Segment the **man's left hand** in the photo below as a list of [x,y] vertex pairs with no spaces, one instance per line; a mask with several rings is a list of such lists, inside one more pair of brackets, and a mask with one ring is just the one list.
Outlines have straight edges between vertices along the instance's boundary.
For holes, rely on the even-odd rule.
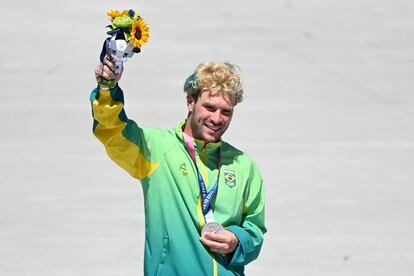
[[208,232],[203,235],[205,236],[200,237],[200,241],[205,245],[210,248],[211,251],[214,252],[220,253],[224,255],[230,253],[234,251],[238,245],[238,240],[235,234],[230,231],[226,230],[223,231],[219,233],[214,233]]

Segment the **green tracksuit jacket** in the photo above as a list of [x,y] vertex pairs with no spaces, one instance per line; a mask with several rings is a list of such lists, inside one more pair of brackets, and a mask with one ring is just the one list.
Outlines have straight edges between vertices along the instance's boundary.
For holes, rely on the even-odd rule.
[[134,177],[141,181],[144,194],[146,238],[145,243],[144,272],[146,276],[158,275],[207,276],[244,275],[244,266],[258,256],[266,229],[264,223],[264,201],[263,182],[259,170],[249,156],[225,142],[211,143],[196,140],[197,163],[206,184],[207,190],[211,189],[218,176],[219,147],[222,147],[222,166],[220,171],[218,192],[212,204],[215,220],[237,236],[239,244],[234,253],[225,256],[210,252],[199,240],[200,232],[205,223],[201,208],[200,190],[195,166],[186,149],[182,135],[183,120],[176,128],[169,129],[143,128],[127,118],[124,108],[124,97],[121,88],[117,86],[109,90],[94,89],[91,94],[91,101],[94,120],[93,129],[94,135],[103,143],[110,158]]

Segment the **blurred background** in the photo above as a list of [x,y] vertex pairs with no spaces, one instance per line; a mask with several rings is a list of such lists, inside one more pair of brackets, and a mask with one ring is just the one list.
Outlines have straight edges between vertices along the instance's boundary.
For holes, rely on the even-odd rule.
[[335,0],[294,0],[218,1],[180,0],[104,1],[0,0],[1,27],[0,66],[0,274],[10,276],[123,275],[143,275],[144,229],[143,198],[140,184],[109,160],[102,145],[93,137],[89,93],[95,87],[94,72],[109,21],[106,12],[111,9],[136,9],[151,28],[150,39],[142,51],[127,62],[121,85],[126,94],[126,109],[128,116],[145,126],[172,127],[186,116],[185,98],[182,89],[185,79],[201,61],[229,61],[241,67],[246,94],[244,102],[237,106],[232,124],[224,138],[253,156],[262,171],[266,186],[268,232],[259,258],[247,266],[247,275],[320,276],[344,275],[355,276],[411,276],[414,272],[414,77],[414,2],[406,0]]

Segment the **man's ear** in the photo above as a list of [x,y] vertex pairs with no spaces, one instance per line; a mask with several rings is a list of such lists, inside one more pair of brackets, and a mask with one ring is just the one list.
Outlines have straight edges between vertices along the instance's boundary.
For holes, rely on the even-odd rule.
[[195,101],[193,96],[189,95],[187,95],[187,104],[188,110],[189,112],[193,112]]

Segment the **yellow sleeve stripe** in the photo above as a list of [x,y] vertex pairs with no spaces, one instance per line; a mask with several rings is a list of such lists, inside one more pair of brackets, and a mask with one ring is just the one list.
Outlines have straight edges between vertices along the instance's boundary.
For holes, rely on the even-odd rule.
[[121,112],[123,108],[123,103],[119,102],[113,100],[109,93],[109,91],[105,91],[101,90],[101,95],[100,93],[99,99],[93,101],[92,106],[94,117],[95,120],[103,124],[107,127],[113,127],[124,123],[126,122],[120,121],[118,116]]
[[113,101],[111,97],[106,95],[102,98],[102,93],[99,99],[99,105],[97,99],[93,103],[94,117],[99,122],[94,131],[95,136],[103,143],[110,158],[129,173],[132,176],[140,180],[152,174],[159,165],[160,164],[146,160],[144,155],[142,154],[138,145],[127,139],[122,133],[128,122],[121,121],[118,116],[123,107],[122,103]]

